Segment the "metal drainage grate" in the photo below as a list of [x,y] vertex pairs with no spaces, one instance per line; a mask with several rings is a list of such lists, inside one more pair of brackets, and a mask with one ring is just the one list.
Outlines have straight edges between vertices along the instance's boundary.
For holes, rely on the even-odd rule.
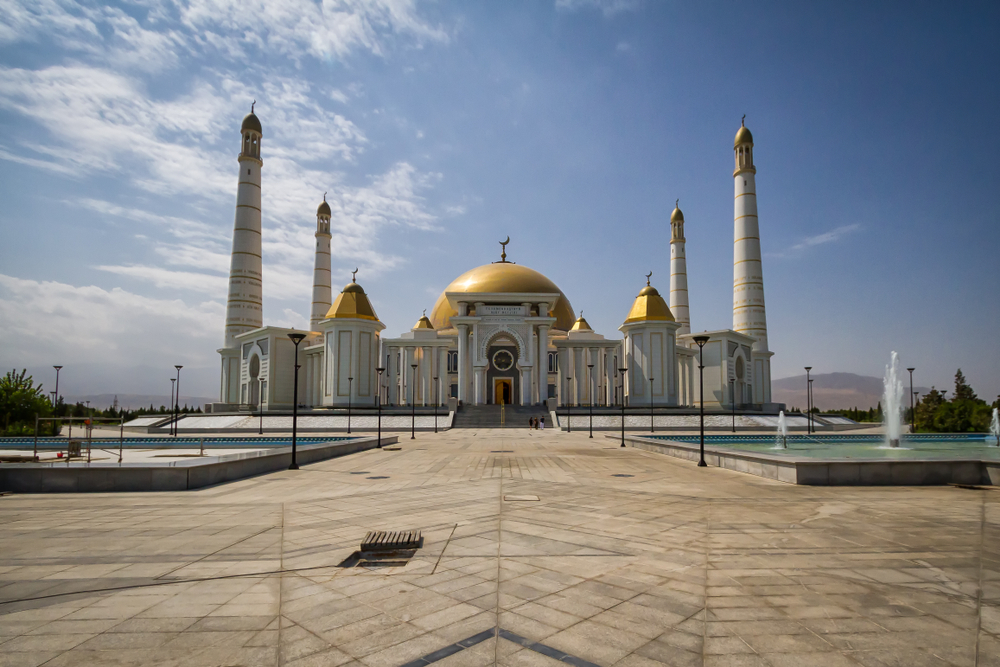
[[365,479],[387,479],[390,477],[388,476],[370,476]]
[[356,472],[351,472],[348,474],[357,475],[365,475],[370,474],[370,471],[358,471]]
[[612,477],[629,478],[634,477],[634,475],[628,474],[613,474]]
[[361,544],[361,551],[385,551],[403,549],[414,549],[419,548],[422,542],[422,536],[420,531],[413,530],[409,531],[372,531],[368,532]]
[[491,453],[513,453],[513,450],[491,450],[490,454]]
[[370,531],[362,541],[360,550],[354,552],[337,566],[342,567],[361,567],[369,569],[375,569],[405,566],[423,544],[423,539],[420,531]]

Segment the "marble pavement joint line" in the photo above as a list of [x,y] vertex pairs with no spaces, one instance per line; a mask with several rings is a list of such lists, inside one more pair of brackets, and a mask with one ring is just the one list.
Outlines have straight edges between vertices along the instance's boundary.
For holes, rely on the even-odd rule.
[[406,663],[400,667],[422,667],[444,659],[491,638],[497,636],[535,652],[563,663],[577,667],[601,667],[596,664],[568,654],[564,652],[541,643],[535,642],[502,628],[492,628]]

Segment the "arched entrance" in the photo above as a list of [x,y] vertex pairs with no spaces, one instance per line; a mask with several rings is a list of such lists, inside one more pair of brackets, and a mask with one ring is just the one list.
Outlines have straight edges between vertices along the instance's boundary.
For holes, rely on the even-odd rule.
[[252,354],[249,365],[249,405],[256,407],[259,403],[260,395],[260,368],[261,364],[259,355]]
[[516,402],[519,386],[519,373],[517,369],[518,351],[516,343],[511,339],[504,336],[499,336],[489,344],[487,355],[489,365],[487,369],[487,379],[488,403],[510,405]]

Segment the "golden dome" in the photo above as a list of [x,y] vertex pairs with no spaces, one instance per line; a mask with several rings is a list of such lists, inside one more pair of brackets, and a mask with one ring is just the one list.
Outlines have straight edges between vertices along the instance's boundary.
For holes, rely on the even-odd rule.
[[319,206],[317,210],[317,217],[322,216],[331,217],[332,213],[331,209],[324,196],[324,200]]
[[748,144],[752,146],[753,144],[753,138],[751,133],[741,122],[741,127],[736,134],[734,142],[734,148]]
[[665,321],[674,322],[675,320],[665,300],[654,287],[647,285],[639,293],[624,323],[625,324],[644,321]]
[[241,127],[241,133],[250,130],[262,135],[262,126],[257,116],[252,112],[243,119]]
[[559,294],[560,298],[555,308],[548,315],[558,318],[552,328],[567,332],[573,325],[575,319],[571,304],[559,288],[546,276],[528,267],[510,262],[499,262],[478,267],[464,273],[454,280],[440,295],[432,311],[431,320],[435,328],[439,330],[451,328],[450,318],[458,314],[448,302],[446,294],[450,292],[477,293],[509,293],[513,294],[534,293]]
[[679,199],[672,213],[670,219],[671,222],[684,222],[684,217],[682,212],[679,208]]
[[336,299],[326,314],[326,318],[352,318],[379,321],[377,316],[365,292],[355,281],[346,286]]
[[592,331],[592,329],[588,322],[583,318],[582,311],[580,316],[573,325],[570,331]]

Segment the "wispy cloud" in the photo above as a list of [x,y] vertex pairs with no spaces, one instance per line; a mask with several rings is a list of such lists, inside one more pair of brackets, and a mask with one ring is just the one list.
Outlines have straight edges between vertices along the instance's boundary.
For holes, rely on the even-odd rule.
[[861,225],[858,222],[853,224],[841,226],[827,232],[806,238],[783,251],[771,253],[767,255],[771,257],[785,257],[799,254],[811,248],[822,245],[834,242],[846,235],[861,229]]
[[556,9],[564,11],[599,10],[606,17],[610,17],[625,11],[634,11],[642,4],[642,0],[556,0],[555,5]]

